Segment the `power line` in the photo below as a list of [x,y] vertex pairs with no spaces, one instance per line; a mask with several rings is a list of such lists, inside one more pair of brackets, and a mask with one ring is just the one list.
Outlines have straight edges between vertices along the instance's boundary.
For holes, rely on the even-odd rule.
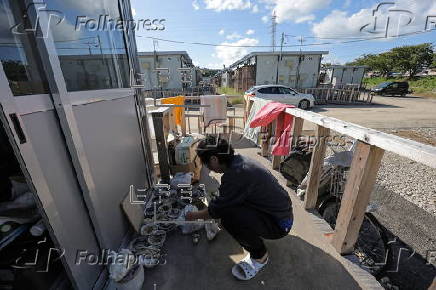
[[[351,39],[347,41],[335,42],[325,42],[304,44],[300,43],[295,45],[285,45],[282,47],[300,47],[328,45],[352,43],[359,42],[375,40],[380,39],[393,39],[408,36],[426,33],[434,31],[432,30],[424,30],[420,31],[416,31],[388,37],[382,36],[369,38],[365,38]],[[173,40],[154,37],[150,36],[145,36],[137,35],[135,36],[140,37],[167,42],[181,44],[197,45],[218,47],[220,46],[224,47],[247,48],[274,48],[280,46],[266,45],[240,45],[224,44],[220,44],[197,42],[190,42]]]

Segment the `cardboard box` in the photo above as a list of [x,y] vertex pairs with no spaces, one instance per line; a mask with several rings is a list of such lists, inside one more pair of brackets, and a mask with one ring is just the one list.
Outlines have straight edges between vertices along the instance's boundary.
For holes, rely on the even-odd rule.
[[172,175],[179,172],[185,172],[183,173],[191,172],[194,174],[193,177],[193,181],[198,181],[200,177],[200,172],[202,165],[200,159],[196,157],[193,162],[183,165],[170,164],[170,170]]
[[[199,157],[198,157],[196,153],[196,149],[199,142],[195,142],[190,146],[189,150],[186,150],[186,153],[189,153],[190,156],[186,156],[185,160],[190,161],[185,164],[179,165],[181,164],[175,164],[175,158],[170,158],[170,171],[172,175],[179,172],[185,172],[183,173],[191,172],[194,174],[193,177],[193,181],[198,181],[200,177],[200,172],[202,165],[202,164]],[[199,140],[194,140],[197,141]]]

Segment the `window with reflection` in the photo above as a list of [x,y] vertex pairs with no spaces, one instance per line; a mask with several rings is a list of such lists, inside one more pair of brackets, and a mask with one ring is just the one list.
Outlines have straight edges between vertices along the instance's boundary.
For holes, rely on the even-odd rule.
[[23,17],[25,9],[24,1],[14,0],[0,0],[0,60],[9,83],[10,88],[14,96],[48,93],[48,85],[42,69],[42,65],[39,56],[35,53],[34,34],[26,32],[31,26],[27,18]]
[[55,12],[50,22],[50,28],[53,38],[68,91],[76,91],[121,88],[129,87],[129,67],[119,9],[117,0],[66,0],[62,1],[50,0],[46,2],[50,10]]

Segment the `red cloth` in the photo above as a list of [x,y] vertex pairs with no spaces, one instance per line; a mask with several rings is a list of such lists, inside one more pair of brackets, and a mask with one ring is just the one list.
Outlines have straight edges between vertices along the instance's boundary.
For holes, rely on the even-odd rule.
[[277,122],[275,136],[279,136],[274,145],[272,149],[272,155],[285,156],[289,154],[291,141],[290,137],[292,129],[293,120],[293,116],[284,112],[288,108],[295,108],[295,106],[281,103],[277,102],[270,102],[261,108],[256,114],[253,119],[250,123],[250,127],[253,128],[261,126],[266,126],[273,121],[277,119]]

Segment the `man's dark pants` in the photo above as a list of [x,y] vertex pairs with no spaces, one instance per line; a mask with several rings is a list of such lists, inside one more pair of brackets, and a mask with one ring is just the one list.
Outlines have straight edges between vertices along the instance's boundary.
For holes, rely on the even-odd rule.
[[238,243],[246,250],[250,253],[250,257],[254,259],[260,259],[265,255],[267,251],[262,238],[267,239],[278,239],[287,235],[287,232],[280,228],[277,222],[269,215],[253,208],[246,206],[240,206],[238,207],[234,207],[221,209],[221,223],[223,226]]

